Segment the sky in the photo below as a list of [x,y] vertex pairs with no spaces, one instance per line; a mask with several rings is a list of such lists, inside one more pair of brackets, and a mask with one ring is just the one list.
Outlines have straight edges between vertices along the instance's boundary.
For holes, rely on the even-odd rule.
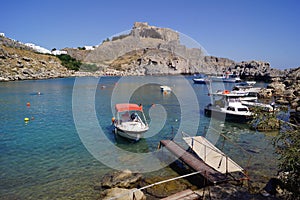
[[272,68],[282,69],[300,67],[300,1],[296,0],[186,0],[134,0],[130,1],[118,0],[80,0],[0,0],[0,31],[8,37],[25,43],[30,42],[46,48],[50,50],[54,48],[59,49],[67,47],[81,47],[87,45],[93,46],[101,43],[107,38],[124,31],[129,30],[133,27],[134,22],[147,22],[153,26],[169,28],[184,34],[196,41],[207,51],[209,55],[228,58],[237,62],[255,60],[269,62]]

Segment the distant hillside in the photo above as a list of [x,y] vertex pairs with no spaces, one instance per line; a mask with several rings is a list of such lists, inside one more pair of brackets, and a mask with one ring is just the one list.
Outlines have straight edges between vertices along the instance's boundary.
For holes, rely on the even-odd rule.
[[131,31],[127,34],[114,37],[105,41],[94,50],[89,51],[74,49],[66,49],[69,55],[87,63],[94,63],[99,66],[105,71],[113,71],[113,74],[132,75],[174,74],[191,74],[195,73],[216,74],[221,74],[225,71],[232,71],[244,77],[262,79],[268,78],[282,74],[280,70],[273,70],[268,62],[260,61],[249,61],[237,63],[227,58],[222,58],[206,55],[201,49],[193,48],[189,48],[180,43],[180,37],[179,33],[170,29],[151,26],[147,23],[135,22]]
[[70,76],[73,74],[63,66],[62,66],[60,61],[57,57],[50,55],[46,55],[37,53],[32,49],[21,43],[4,37],[0,37],[0,81],[22,80],[35,79],[39,79],[54,78]]
[[277,76],[286,76],[288,71],[284,71],[272,69],[268,62],[260,61],[244,61],[238,63],[230,59],[213,56],[208,56],[204,50],[200,48],[190,48],[181,43],[181,35],[177,32],[168,28],[161,28],[148,25],[149,23],[135,22],[133,27],[129,33],[117,36],[107,39],[100,45],[85,51],[86,48],[64,48],[68,55],[56,56],[38,53],[33,49],[21,43],[2,36],[0,38],[0,81],[53,78],[71,76],[75,72],[69,71],[64,67],[80,71],[75,75],[119,75],[123,76],[130,75],[167,75],[203,73],[216,75],[229,71],[239,74],[243,78],[247,79],[263,80],[265,81]]

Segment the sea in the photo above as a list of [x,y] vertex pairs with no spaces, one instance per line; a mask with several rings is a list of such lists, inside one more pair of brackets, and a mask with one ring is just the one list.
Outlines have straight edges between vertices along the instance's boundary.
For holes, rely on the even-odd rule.
[[[205,136],[221,150],[247,170],[252,182],[266,182],[277,174],[277,158],[272,145],[272,139],[277,132],[261,132],[250,130],[248,124],[240,123],[232,123],[210,118],[204,116],[204,107],[212,101],[210,93],[216,90],[231,90],[235,83],[213,83],[209,85],[192,83],[194,76],[148,76],[144,77],[77,77],[42,80],[34,80],[7,82],[0,82],[0,199],[99,199],[99,191],[94,188],[101,184],[102,177],[107,173],[126,169],[142,173],[144,177],[164,177],[168,178],[179,176],[178,172],[169,167],[169,159],[160,159],[157,155],[160,151],[158,147],[159,141],[165,139],[173,139],[179,142],[183,134]],[[142,105],[150,129],[139,142],[134,142],[121,138],[113,133],[112,119],[115,115],[114,107],[115,103],[134,103]],[[172,88],[172,92],[161,92],[160,85],[166,85]],[[266,83],[256,83],[260,87],[264,87]]]

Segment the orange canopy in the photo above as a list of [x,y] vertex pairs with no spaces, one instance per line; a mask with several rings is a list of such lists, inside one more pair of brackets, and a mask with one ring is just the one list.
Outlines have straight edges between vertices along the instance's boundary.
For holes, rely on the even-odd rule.
[[123,104],[116,104],[115,106],[115,110],[116,108],[117,112],[132,111],[142,111],[142,105],[140,106],[136,104],[125,103]]

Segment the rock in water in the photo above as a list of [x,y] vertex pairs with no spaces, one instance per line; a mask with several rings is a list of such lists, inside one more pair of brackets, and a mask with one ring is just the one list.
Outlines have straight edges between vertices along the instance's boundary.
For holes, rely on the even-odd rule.
[[146,200],[146,197],[143,192],[142,192],[138,190],[134,192],[132,191],[136,190],[136,188],[132,189],[116,188],[111,188],[113,189],[109,189],[104,192],[105,193],[104,196],[103,200],[108,200],[114,198],[116,198],[116,200]]
[[101,186],[104,188],[111,188],[116,187],[129,188],[133,186],[139,181],[142,179],[142,175],[138,173],[133,173],[129,170],[125,170],[123,171],[119,171],[110,173],[105,175],[101,181]]

